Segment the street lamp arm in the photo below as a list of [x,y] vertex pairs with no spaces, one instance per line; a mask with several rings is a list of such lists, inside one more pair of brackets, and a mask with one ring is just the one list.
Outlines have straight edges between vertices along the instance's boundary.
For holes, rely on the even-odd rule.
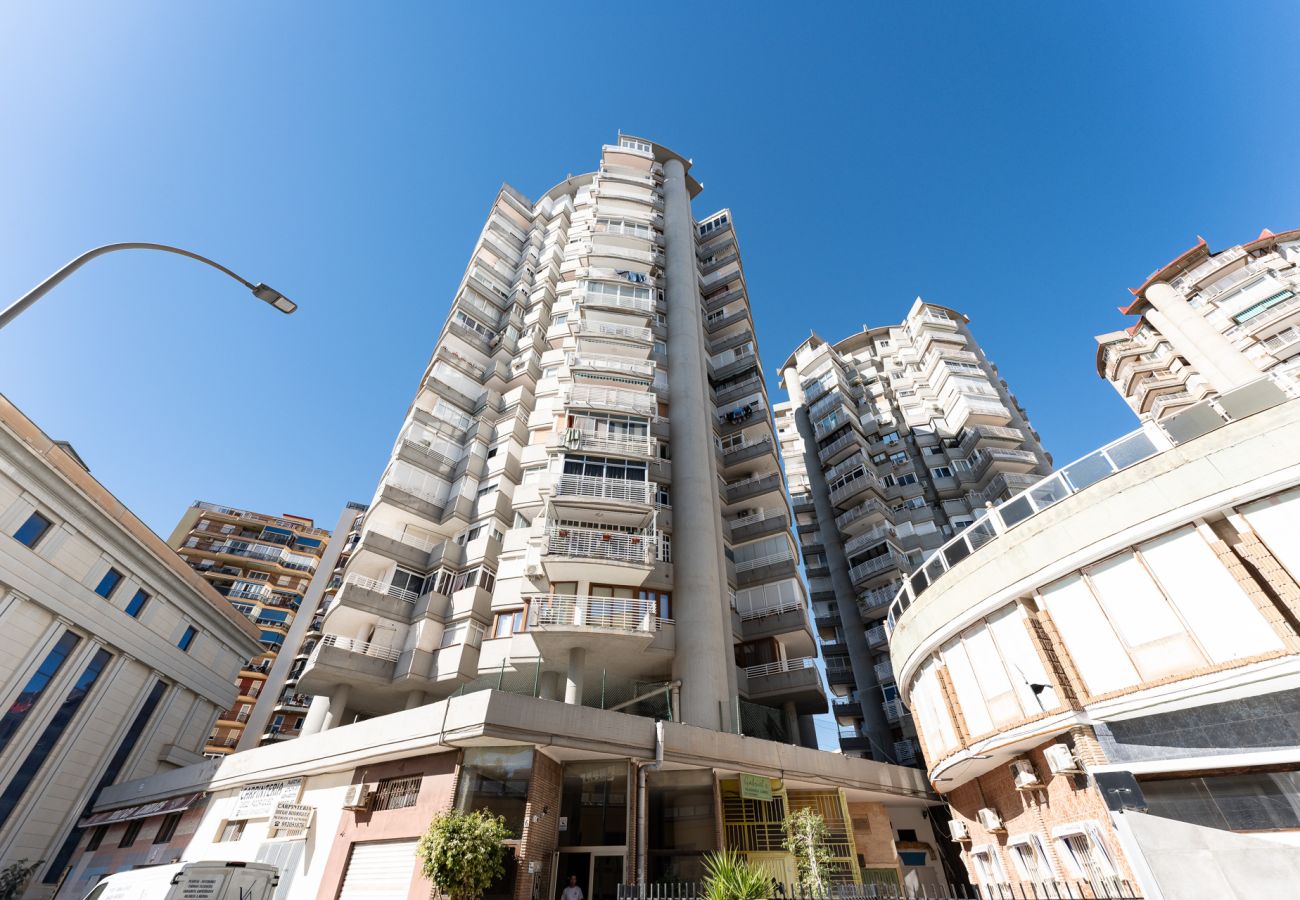
[[163,244],[143,242],[125,242],[108,244],[91,249],[67,263],[0,313],[0,328],[4,327],[25,310],[74,272],[93,259],[111,252],[138,249],[166,252],[191,258],[219,270],[251,291],[259,298],[286,313],[292,313],[297,306],[272,289],[263,284],[254,284],[218,262],[188,250]]

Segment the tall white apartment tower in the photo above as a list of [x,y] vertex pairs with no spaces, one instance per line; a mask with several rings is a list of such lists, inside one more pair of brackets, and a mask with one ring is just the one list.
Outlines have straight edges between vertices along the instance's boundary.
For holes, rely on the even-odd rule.
[[318,695],[303,730],[310,732],[484,688],[664,717],[707,728],[800,743],[800,717],[826,710],[769,409],[731,214],[726,210],[696,219],[690,203],[702,187],[689,175],[690,161],[653,142],[624,136],[603,148],[598,171],[568,178],[534,201],[504,186],[495,201],[343,572],[298,690]]
[[887,609],[905,579],[929,553],[975,520],[985,507],[1026,488],[1051,471],[1051,460],[995,365],[984,355],[960,312],[917,299],[901,324],[866,329],[832,345],[813,334],[784,362],[783,381],[791,400],[777,406],[776,417],[796,519],[843,752],[906,765],[922,763],[910,713],[899,700],[884,627]]

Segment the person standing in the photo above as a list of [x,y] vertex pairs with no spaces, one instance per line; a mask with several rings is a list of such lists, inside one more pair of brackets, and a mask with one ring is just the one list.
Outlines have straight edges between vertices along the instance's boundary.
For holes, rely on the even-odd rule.
[[578,881],[577,876],[570,874],[567,885],[563,890],[561,894],[560,900],[584,900],[584,895],[582,890],[578,885]]

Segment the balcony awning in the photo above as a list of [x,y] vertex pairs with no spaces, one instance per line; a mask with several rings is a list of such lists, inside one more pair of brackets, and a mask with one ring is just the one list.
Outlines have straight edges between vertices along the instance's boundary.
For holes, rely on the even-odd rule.
[[191,807],[202,795],[201,793],[191,793],[159,801],[92,814],[80,820],[78,826],[83,828],[109,824],[183,811]]

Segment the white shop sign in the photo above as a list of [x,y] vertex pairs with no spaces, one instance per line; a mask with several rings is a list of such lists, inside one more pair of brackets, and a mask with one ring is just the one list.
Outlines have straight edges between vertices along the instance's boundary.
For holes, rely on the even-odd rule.
[[269,817],[278,802],[293,803],[298,799],[302,784],[302,778],[291,779],[248,786],[242,789],[228,818],[233,819],[245,819]]

